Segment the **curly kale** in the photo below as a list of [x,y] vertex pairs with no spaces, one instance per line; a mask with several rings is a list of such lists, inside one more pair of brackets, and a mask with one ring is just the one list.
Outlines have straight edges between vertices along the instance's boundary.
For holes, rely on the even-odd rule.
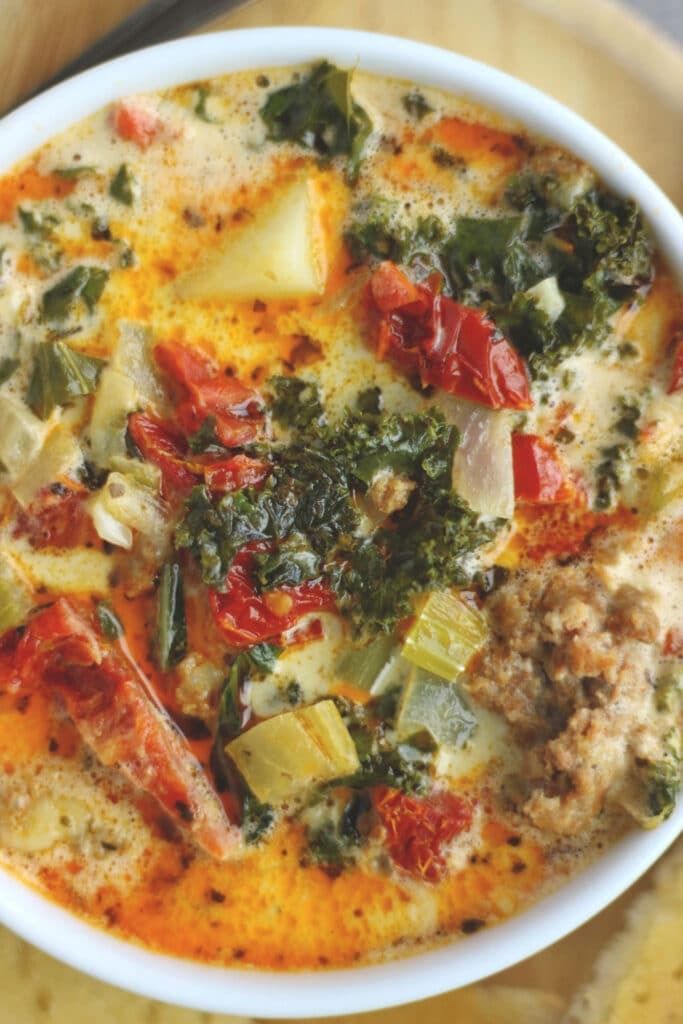
[[270,406],[272,417],[284,426],[300,429],[305,429],[322,420],[323,410],[317,385],[299,378],[277,375],[268,379],[268,386],[272,394]]
[[[470,577],[468,564],[470,553],[491,537],[492,531],[452,492],[451,469],[459,434],[436,407],[412,414],[385,413],[375,388],[360,394],[355,410],[348,409],[339,422],[330,425],[317,413],[294,432],[290,443],[261,448],[258,455],[270,459],[271,472],[261,489],[249,488],[214,498],[203,485],[193,489],[187,502],[185,516],[175,534],[176,546],[191,551],[207,585],[222,590],[234,557],[246,543],[268,541],[268,551],[255,554],[254,586],[265,591],[322,577],[327,579],[337,594],[340,607],[361,631],[389,632],[400,618],[410,613],[414,597],[423,590],[465,583]],[[405,507],[369,536],[360,536],[358,500],[380,470],[405,475],[416,485]],[[306,382],[307,405],[317,409],[320,403],[315,386]],[[302,389],[290,387],[288,397],[303,393]]]
[[[541,376],[567,356],[586,346],[599,347],[609,336],[613,314],[650,284],[653,274],[653,246],[636,204],[597,187],[577,196],[562,177],[526,170],[510,178],[503,198],[511,212],[491,217],[461,217],[447,230],[435,217],[411,226],[397,204],[381,198],[368,199],[355,208],[345,238],[354,262],[371,263],[386,259],[407,265],[418,279],[435,270],[442,274],[444,290],[463,304],[486,309],[501,330],[527,359],[532,376]],[[546,278],[555,278],[565,308],[552,320],[527,291]]]
[[435,215],[419,218],[411,228],[401,220],[398,203],[379,196],[373,196],[358,203],[353,210],[353,219],[344,234],[344,238],[354,263],[363,263],[373,260],[390,260],[397,263],[412,264],[421,257],[425,258],[433,255],[445,236],[445,227]]

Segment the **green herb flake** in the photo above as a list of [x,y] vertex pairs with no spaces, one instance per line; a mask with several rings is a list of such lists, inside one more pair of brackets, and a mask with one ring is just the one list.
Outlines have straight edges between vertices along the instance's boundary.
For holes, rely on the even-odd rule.
[[89,175],[97,173],[97,168],[93,165],[73,165],[70,166],[55,168],[52,173],[66,180],[74,180]]
[[128,168],[127,164],[122,163],[111,181],[109,189],[109,194],[120,203],[131,207],[136,197],[137,185],[136,180]]
[[218,119],[210,115],[207,109],[207,101],[211,94],[210,89],[205,86],[199,86],[196,91],[196,99],[194,107],[194,113],[196,117],[205,122],[211,124],[218,123]]
[[32,373],[27,390],[26,400],[31,409],[42,419],[47,419],[56,406],[65,405],[76,398],[94,393],[97,388],[100,373],[105,364],[103,360],[78,352],[62,341],[42,343],[37,349]]
[[162,670],[167,671],[179,662],[187,651],[187,632],[181,566],[176,562],[170,562],[165,564],[161,572],[157,596],[157,659]]
[[267,381],[272,394],[270,407],[273,418],[284,426],[304,429],[321,420],[323,411],[318,388],[314,383],[296,377],[274,376]]
[[96,605],[96,613],[97,619],[103,634],[108,640],[116,640],[124,635],[124,628],[119,618],[114,610],[108,602],[104,601],[99,601]]
[[428,114],[435,110],[419,90],[413,90],[402,96],[401,101],[403,107],[408,115],[420,121]]
[[74,313],[80,302],[90,314],[95,308],[101,296],[109,276],[107,269],[90,265],[78,265],[43,294],[41,306],[41,315],[43,320],[52,321],[62,321]]

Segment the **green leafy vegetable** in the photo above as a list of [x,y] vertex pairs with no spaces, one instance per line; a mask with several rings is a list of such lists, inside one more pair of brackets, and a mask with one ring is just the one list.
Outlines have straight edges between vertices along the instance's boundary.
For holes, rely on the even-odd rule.
[[354,861],[355,851],[364,844],[367,835],[366,822],[372,807],[371,797],[368,793],[361,791],[352,795],[336,820],[330,819],[313,829],[307,829],[306,838],[310,856],[317,863],[328,868],[339,869]]
[[271,411],[274,418],[283,425],[300,429],[306,429],[316,422],[320,421],[323,415],[323,410],[318,389],[314,383],[296,377],[274,376],[268,380],[268,385],[273,394],[271,402]]
[[9,380],[20,365],[20,360],[17,358],[9,357],[0,358],[0,385],[4,384],[8,380]]
[[399,214],[398,204],[379,196],[373,196],[357,204],[353,211],[353,218],[345,233],[344,238],[354,263],[362,263],[374,259],[410,264],[421,258],[428,261],[434,258],[434,252],[444,238],[445,230],[439,219],[433,215],[421,218],[411,227],[404,223]]
[[197,89],[195,106],[194,107],[194,113],[199,119],[212,124],[217,123],[217,119],[209,114],[206,104],[210,94],[210,89],[204,86],[199,86]]
[[124,635],[124,629],[122,623],[114,610],[108,602],[104,601],[99,601],[96,605],[96,615],[102,632],[107,639],[115,640]]
[[253,794],[246,792],[243,801],[241,826],[245,841],[248,845],[255,845],[262,841],[271,830],[275,822],[275,811],[271,805],[259,801]]
[[55,406],[67,404],[75,398],[95,392],[104,361],[78,352],[71,348],[63,341],[44,343],[38,346],[26,397],[27,404],[42,419],[48,418]]
[[156,642],[158,662],[162,670],[167,671],[179,662],[187,651],[187,633],[181,568],[177,562],[169,562],[164,565],[161,571],[157,597],[157,631]]
[[43,212],[37,208],[29,209],[19,206],[18,213],[23,230],[28,237],[28,245],[32,257],[38,265],[48,272],[54,272],[59,266],[62,260],[63,252],[54,239],[54,229],[59,223],[58,218],[52,214]]
[[190,450],[195,453],[208,452],[222,452],[226,450],[219,440],[216,433],[216,420],[214,416],[207,416],[198,430],[188,438],[188,442]]
[[77,165],[55,168],[52,173],[64,179],[69,180],[77,179],[97,172],[97,168],[93,165]]
[[292,141],[325,157],[346,154],[348,158],[348,175],[353,180],[357,176],[365,143],[373,128],[366,111],[351,96],[352,72],[340,69],[325,61],[314,67],[307,76],[270,94],[259,112],[267,128],[268,138],[275,141]]
[[[257,583],[266,588],[323,574],[337,592],[340,606],[360,630],[390,632],[398,619],[411,612],[413,597],[421,591],[465,582],[470,577],[465,567],[468,554],[493,534],[451,490],[452,459],[459,435],[436,407],[410,415],[380,413],[378,395],[372,390],[362,394],[362,409],[348,410],[336,425],[313,419],[288,444],[272,445],[264,452],[271,461],[272,470],[262,489],[247,489],[212,499],[205,487],[195,487],[188,500],[185,517],[175,533],[176,546],[190,550],[200,566],[204,583],[221,589],[235,554],[250,541],[274,541],[270,553],[257,559]],[[386,469],[406,474],[417,484],[406,506],[371,536],[358,536],[357,496],[365,491],[376,473]]]
[[262,590],[267,591],[287,586],[296,586],[306,581],[321,577],[321,561],[319,556],[306,545],[304,538],[293,536],[281,544],[275,552],[256,553],[254,556],[255,570],[254,576],[258,585]]
[[133,205],[136,195],[136,182],[134,177],[128,168],[127,164],[122,163],[111,181],[109,189],[109,194],[120,203],[129,206]]
[[79,303],[83,304],[88,312],[92,313],[101,296],[109,276],[108,271],[103,268],[90,265],[78,265],[43,294],[41,308],[42,319],[50,321],[62,321],[74,312]]

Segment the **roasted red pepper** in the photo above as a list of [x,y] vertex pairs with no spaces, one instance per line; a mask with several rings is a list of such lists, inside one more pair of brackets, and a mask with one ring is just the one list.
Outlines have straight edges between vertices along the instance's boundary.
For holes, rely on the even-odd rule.
[[472,806],[466,799],[447,791],[439,792],[423,798],[412,797],[398,790],[383,787],[373,790],[373,802],[379,817],[386,830],[386,846],[393,861],[411,875],[434,882],[443,877],[447,865],[446,856],[448,844],[460,833],[470,827],[472,819]]
[[172,425],[161,421],[150,415],[143,413],[134,413],[128,419],[128,429],[131,437],[144,459],[158,466],[162,473],[165,488],[184,490],[191,488],[197,481],[197,476],[186,462],[187,447],[184,437],[176,431]]
[[518,502],[541,504],[556,504],[570,502],[576,498],[577,490],[559,456],[553,444],[536,435],[528,434],[512,433],[512,449],[515,496]]
[[141,149],[146,149],[158,136],[163,129],[163,123],[157,115],[131,100],[123,100],[115,107],[112,117],[114,129],[120,138],[132,142]]
[[379,358],[388,358],[408,372],[419,375],[423,386],[432,385],[454,395],[497,409],[503,408],[526,409],[531,407],[529,383],[523,360],[483,311],[462,305],[426,285],[415,285],[395,264],[384,262],[371,279],[371,292],[375,305],[381,314],[377,345]]
[[263,425],[263,404],[258,392],[221,371],[206,354],[175,342],[156,345],[154,352],[157,363],[174,383],[179,394],[175,414],[179,426],[187,436],[196,433],[210,416],[214,419],[216,436],[219,442],[226,447],[237,447],[253,440]]
[[151,692],[151,686],[121,652],[103,642],[94,628],[87,608],[61,597],[55,603],[40,610],[29,622],[13,658],[22,690],[42,688],[48,693],[58,696],[83,739],[104,766],[115,766],[135,785],[152,795],[181,830],[189,832],[198,844],[211,855],[223,860],[239,843],[239,835],[226,818],[220,802],[183,737]]
[[212,462],[204,467],[204,474],[206,485],[212,493],[223,493],[260,485],[270,472],[270,463],[241,454],[237,454],[229,459]]
[[229,643],[237,647],[248,647],[267,640],[280,639],[300,618],[308,613],[334,607],[334,595],[325,582],[314,580],[294,586],[287,586],[265,593],[258,593],[253,579],[254,557],[255,552],[268,550],[268,544],[259,542],[246,545],[236,556],[228,573],[225,592],[211,591],[209,597],[211,608],[216,621]]

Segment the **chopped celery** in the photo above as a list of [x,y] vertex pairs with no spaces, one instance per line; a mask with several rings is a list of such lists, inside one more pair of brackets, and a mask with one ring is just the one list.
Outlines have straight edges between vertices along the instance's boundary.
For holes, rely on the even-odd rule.
[[403,693],[398,710],[396,726],[400,740],[404,739],[426,730],[438,745],[456,748],[462,746],[470,737],[476,728],[477,720],[465,701],[456,684],[417,668]]
[[145,326],[132,321],[121,321],[118,326],[118,337],[112,350],[109,366],[131,379],[137,391],[140,407],[153,409],[163,404],[165,400],[165,390],[159,379],[152,353],[152,334]]
[[20,505],[27,507],[41,489],[65,477],[72,476],[83,462],[81,449],[73,433],[68,426],[58,425],[48,436],[41,450],[29,464],[13,486],[12,491]]
[[116,455],[111,458],[111,469],[129,477],[139,484],[154,491],[159,491],[161,486],[161,471],[159,467],[150,462],[145,462],[123,455]]
[[313,785],[356,773],[359,767],[359,761],[353,741],[334,702],[325,700],[314,705],[281,714],[258,724],[229,743],[226,750],[257,799],[266,803],[282,802]]
[[370,643],[360,648],[350,648],[343,653],[336,666],[336,674],[341,679],[365,690],[370,690],[389,660],[395,647],[395,641],[392,636],[380,635]]
[[44,443],[48,427],[33,414],[24,403],[9,396],[3,394],[0,398],[0,462],[12,479],[16,479],[33,459],[37,456]]
[[128,375],[108,366],[101,374],[92,411],[88,433],[93,461],[99,466],[106,467],[110,465],[113,456],[125,454],[125,440],[128,414],[135,411],[139,406],[138,394],[134,383]]
[[26,400],[31,409],[42,419],[46,419],[57,405],[64,405],[75,398],[92,393],[96,390],[99,376],[104,364],[103,360],[85,355],[69,347],[64,341],[42,343],[38,346],[32,374],[27,391]]
[[0,551],[0,634],[21,625],[25,620],[33,605],[31,590],[9,556]]
[[177,562],[166,563],[161,571],[157,597],[157,654],[158,662],[163,671],[167,671],[184,657],[187,646],[187,632],[181,568]]
[[454,679],[463,671],[472,656],[485,641],[487,633],[486,620],[480,612],[462,600],[458,594],[452,591],[437,591],[430,595],[406,637],[402,653],[405,658],[421,668],[447,679]]

